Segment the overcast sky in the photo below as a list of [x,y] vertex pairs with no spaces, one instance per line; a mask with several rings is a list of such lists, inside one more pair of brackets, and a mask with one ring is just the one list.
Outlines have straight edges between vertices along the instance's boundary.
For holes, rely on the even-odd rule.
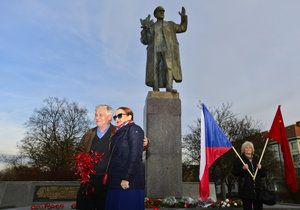
[[182,129],[184,134],[188,131],[187,126],[192,124],[201,115],[197,106],[200,100],[210,107],[218,107],[223,103],[233,103],[232,111],[242,117],[246,115],[262,123],[264,129],[269,129],[278,105],[282,104],[282,114],[287,126],[300,120],[299,104],[300,56],[300,0],[253,0],[249,1],[233,0],[125,0],[11,0],[2,0],[0,5],[0,153],[13,154],[17,152],[16,144],[23,138],[25,130],[24,124],[32,114],[34,109],[41,107],[44,99],[51,96],[68,99],[88,108],[90,117],[93,117],[95,105],[106,103],[114,107],[123,106],[133,107],[137,124],[143,125],[142,117],[145,99],[150,88],[145,86],[146,46],[140,43],[140,19],[152,14],[155,7],[161,5],[165,7],[165,19],[179,23],[181,6],[185,6],[189,21],[187,32],[177,35],[180,45],[181,61],[183,73],[183,82],[175,85],[180,94],[182,105]]

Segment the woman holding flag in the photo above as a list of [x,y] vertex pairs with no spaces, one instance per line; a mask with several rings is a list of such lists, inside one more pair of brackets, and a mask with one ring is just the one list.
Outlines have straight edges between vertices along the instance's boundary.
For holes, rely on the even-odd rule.
[[[259,210],[263,209],[263,203],[258,199],[261,189],[261,178],[266,176],[265,172],[260,164],[258,164],[259,160],[258,156],[254,155],[254,147],[253,143],[247,141],[242,144],[241,151],[241,157],[244,163],[238,158],[236,160],[234,164],[232,174],[238,177],[238,186],[239,196],[242,200],[243,204],[243,210]],[[253,178],[256,170],[258,167],[258,171],[255,179]]]

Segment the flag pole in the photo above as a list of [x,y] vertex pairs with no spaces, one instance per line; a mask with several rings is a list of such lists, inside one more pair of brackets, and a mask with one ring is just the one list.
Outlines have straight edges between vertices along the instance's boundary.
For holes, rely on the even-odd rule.
[[[269,138],[267,138],[267,139],[264,146],[262,153],[259,160],[258,165],[261,164],[262,159],[265,152],[265,150],[269,140]],[[258,170],[258,167],[256,167],[256,169],[255,173],[253,177],[253,180],[255,180]]]
[[[246,165],[242,158],[241,158],[239,154],[233,146],[232,147],[232,148],[236,154],[239,158],[240,160],[243,164],[244,165]],[[247,170],[252,177],[253,179],[254,177],[250,170],[249,169],[248,167]]]

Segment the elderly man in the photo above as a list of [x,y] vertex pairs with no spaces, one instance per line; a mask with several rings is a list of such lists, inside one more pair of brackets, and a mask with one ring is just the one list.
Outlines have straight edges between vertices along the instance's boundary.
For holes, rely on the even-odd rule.
[[141,42],[146,45],[148,45],[147,50],[146,78],[146,85],[152,87],[154,91],[159,91],[159,88],[166,88],[166,92],[177,92],[173,87],[173,80],[178,83],[182,81],[182,74],[180,62],[179,45],[177,40],[176,33],[181,33],[187,31],[187,17],[184,6],[180,14],[181,18],[181,23],[177,24],[171,21],[164,21],[164,13],[165,11],[163,7],[159,5],[154,11],[154,15],[157,20],[154,24],[150,18],[150,14],[145,20],[141,20],[143,30],[141,32]]
[[[86,189],[84,185],[81,185],[77,194],[76,204],[76,209],[81,210],[104,210],[107,191],[107,186],[102,184],[102,179],[107,168],[109,160],[110,152],[110,141],[112,136],[115,132],[115,127],[111,124],[113,112],[113,110],[110,106],[106,105],[98,105],[95,109],[95,116],[94,118],[97,126],[87,131],[84,136],[83,136],[79,145],[78,151],[88,153],[92,151],[104,153],[102,160],[97,163],[95,167],[96,175],[92,176],[90,181],[91,185],[90,191],[86,194]],[[148,146],[148,141],[146,137],[144,141],[144,146]]]

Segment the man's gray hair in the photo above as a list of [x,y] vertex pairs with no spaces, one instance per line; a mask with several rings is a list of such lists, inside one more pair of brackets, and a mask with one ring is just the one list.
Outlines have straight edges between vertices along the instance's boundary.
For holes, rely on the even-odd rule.
[[107,114],[112,115],[113,115],[113,110],[111,106],[104,104],[99,104],[101,105],[97,105],[95,108],[95,111],[97,111],[97,110],[102,108],[106,109],[107,113]]

